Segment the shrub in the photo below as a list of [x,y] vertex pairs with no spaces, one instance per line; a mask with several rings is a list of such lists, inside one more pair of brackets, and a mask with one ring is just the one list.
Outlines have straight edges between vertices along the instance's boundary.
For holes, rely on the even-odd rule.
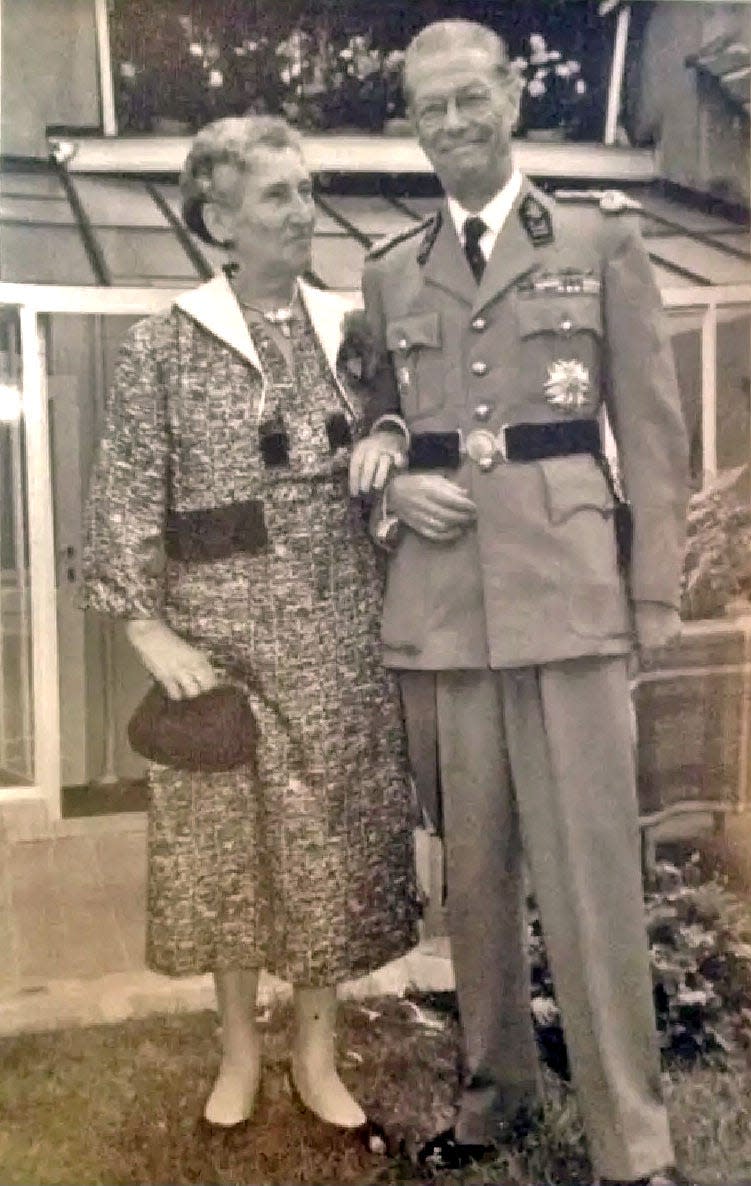
[[696,493],[690,500],[687,522],[687,540],[684,565],[681,612],[684,618],[691,619],[721,616],[733,602],[747,602],[751,596],[751,508],[747,488],[747,467],[743,466],[726,472],[705,489]]

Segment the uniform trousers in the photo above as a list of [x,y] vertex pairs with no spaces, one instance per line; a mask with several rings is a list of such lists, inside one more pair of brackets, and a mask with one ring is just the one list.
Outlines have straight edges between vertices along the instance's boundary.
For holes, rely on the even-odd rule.
[[626,658],[596,657],[514,669],[403,673],[408,725],[410,703],[434,701],[446,865],[447,913],[464,1041],[465,1074],[456,1123],[457,1138],[469,1142],[493,1140],[500,1123],[538,1093],[539,1070],[530,1011],[524,892],[523,855],[530,870],[562,1019],[573,1080],[595,1171],[601,1177],[632,1179],[672,1164],[673,1154],[662,1096],[642,891],[637,805]]

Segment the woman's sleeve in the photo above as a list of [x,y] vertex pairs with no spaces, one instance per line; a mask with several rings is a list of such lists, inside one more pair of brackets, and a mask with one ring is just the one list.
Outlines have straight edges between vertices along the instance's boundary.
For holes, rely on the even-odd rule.
[[104,427],[94,462],[85,514],[85,536],[83,562],[83,606],[117,618],[161,618],[164,599],[164,534],[169,468],[169,446],[165,387],[162,380],[154,320],[137,323],[126,337],[120,349],[113,383],[108,396]]

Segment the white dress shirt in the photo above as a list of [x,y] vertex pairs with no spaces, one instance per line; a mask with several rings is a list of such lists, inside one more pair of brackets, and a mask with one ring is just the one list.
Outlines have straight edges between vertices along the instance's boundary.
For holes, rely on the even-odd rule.
[[516,167],[503,187],[480,211],[468,211],[454,198],[449,196],[447,200],[449,211],[455,226],[460,242],[464,245],[464,224],[467,218],[473,215],[481,217],[488,228],[478,242],[486,262],[489,259],[497,238],[520,191],[522,182],[522,174]]

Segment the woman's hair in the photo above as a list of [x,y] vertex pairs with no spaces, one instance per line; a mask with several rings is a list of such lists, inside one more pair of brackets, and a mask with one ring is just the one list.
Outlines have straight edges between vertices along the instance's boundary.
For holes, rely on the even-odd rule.
[[203,207],[208,203],[217,203],[234,209],[242,202],[242,176],[252,170],[254,152],[260,148],[281,150],[292,148],[302,153],[302,142],[299,134],[281,118],[263,115],[249,115],[241,117],[226,117],[209,123],[196,134],[183,167],[180,179],[183,219],[187,227],[206,242],[217,245],[204,224]]

